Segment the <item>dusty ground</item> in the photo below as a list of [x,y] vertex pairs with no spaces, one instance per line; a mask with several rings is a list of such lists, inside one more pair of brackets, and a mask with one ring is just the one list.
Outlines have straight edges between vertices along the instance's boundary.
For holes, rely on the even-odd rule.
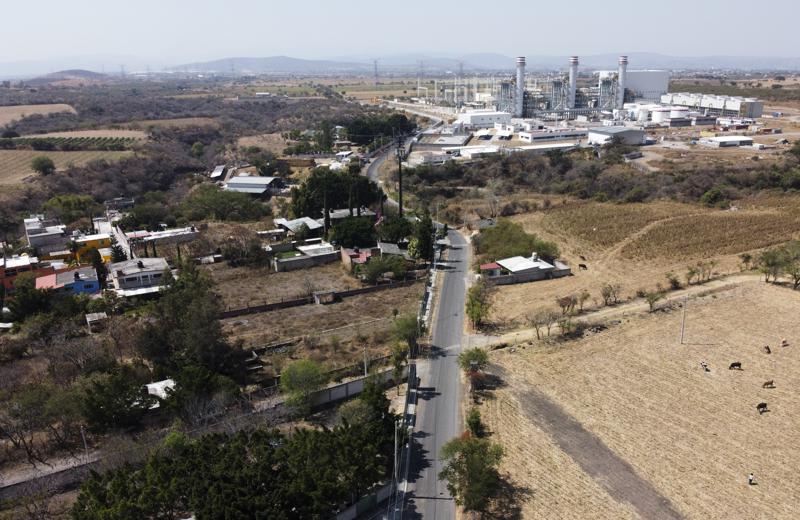
[[[795,470],[800,460],[796,434],[800,403],[792,396],[800,380],[800,329],[795,318],[800,308],[800,292],[752,280],[731,289],[688,301],[685,345],[678,344],[682,311],[631,314],[619,325],[576,341],[499,351],[490,355],[506,383],[483,407],[484,417],[494,437],[509,451],[503,468],[516,482],[534,488],[523,505],[525,518],[668,518],[669,505],[685,518],[793,519],[800,499],[800,475]],[[771,411],[759,416],[754,406],[766,401]],[[745,481],[750,471],[756,474],[758,486],[748,486]],[[743,371],[727,370],[732,361],[742,362]],[[761,388],[766,380],[775,380],[776,389]],[[700,360],[708,362],[711,372],[705,373],[699,367]],[[653,488],[648,492],[637,488],[643,481]],[[791,347],[778,347],[781,338],[787,338]],[[772,355],[766,355],[761,347],[772,345]],[[668,502],[652,501],[660,495]],[[624,464],[605,475],[616,464]]]
[[164,119],[134,121],[124,126],[134,129],[146,129],[149,127],[177,127],[200,126],[208,125],[213,126],[219,125],[215,119],[206,117],[192,117],[188,118]]
[[[631,205],[588,203],[569,204],[546,211],[540,211],[512,217],[530,232],[557,243],[565,260],[573,269],[573,277],[500,287],[495,291],[493,320],[502,330],[524,325],[527,316],[544,309],[557,309],[555,298],[587,291],[592,295],[586,306],[595,307],[601,304],[600,288],[606,283],[619,284],[624,298],[630,298],[639,290],[652,291],[667,286],[666,273],[673,272],[685,283],[686,269],[700,261],[716,261],[715,272],[721,274],[736,272],[740,269],[739,254],[784,242],[800,235],[800,197],[788,196],[737,201],[737,211],[708,209],[702,206],[665,202]],[[587,264],[588,270],[578,269],[580,263]]]
[[0,128],[14,121],[21,119],[27,116],[38,114],[46,115],[51,113],[68,112],[76,113],[74,108],[66,104],[43,104],[39,105],[28,105],[0,106]]
[[293,299],[309,295],[316,291],[337,290],[345,290],[362,286],[359,281],[348,274],[339,262],[313,268],[279,273],[268,267],[258,268],[233,268],[224,263],[216,264],[206,267],[215,283],[215,292],[221,296],[221,303],[224,308],[239,308]]
[[101,138],[105,137],[114,138],[147,139],[147,134],[140,130],[108,129],[98,129],[96,130],[82,130],[58,132],[54,132],[42,134],[33,134],[24,137],[97,137]]
[[237,142],[237,147],[241,148],[253,146],[259,147],[278,155],[282,155],[287,143],[280,133],[275,133],[271,134],[263,134],[251,136],[240,137]]
[[420,282],[415,285],[347,298],[337,303],[328,305],[308,305],[223,320],[223,328],[232,340],[243,340],[245,346],[257,346],[302,336],[307,339],[288,351],[263,358],[274,369],[280,368],[288,358],[310,358],[323,362],[331,368],[357,363],[363,359],[365,347],[370,358],[388,354],[394,341],[391,336],[392,318],[395,308],[400,314],[417,313],[424,285]]
[[30,166],[32,161],[35,157],[44,156],[50,157],[54,162],[58,171],[72,164],[78,166],[97,159],[103,159],[114,161],[134,153],[127,151],[76,151],[72,152],[50,151],[18,150],[0,150],[0,164],[2,168],[0,172],[0,185],[12,185],[20,183],[29,177],[36,175]]

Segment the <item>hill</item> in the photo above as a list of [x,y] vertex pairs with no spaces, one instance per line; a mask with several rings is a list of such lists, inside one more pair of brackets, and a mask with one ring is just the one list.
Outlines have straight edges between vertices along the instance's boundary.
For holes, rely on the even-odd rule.
[[52,73],[29,80],[26,83],[31,86],[59,86],[80,85],[106,83],[112,78],[104,74],[82,69],[71,69]]

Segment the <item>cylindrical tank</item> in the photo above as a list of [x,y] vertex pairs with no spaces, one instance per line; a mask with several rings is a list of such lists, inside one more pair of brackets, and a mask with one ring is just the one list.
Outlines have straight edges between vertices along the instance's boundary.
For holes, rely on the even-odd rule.
[[669,114],[670,119],[679,118],[683,118],[688,117],[689,112],[688,108],[678,107],[672,107]]
[[641,123],[645,123],[649,120],[650,112],[649,108],[642,107],[638,109],[637,118],[637,122]]
[[651,110],[651,119],[653,123],[661,123],[666,122],[669,118],[670,112],[670,108],[659,108]]
[[524,104],[525,82],[525,69],[526,61],[525,57],[517,57],[516,64],[516,84],[514,106],[514,117],[520,118],[524,117]]

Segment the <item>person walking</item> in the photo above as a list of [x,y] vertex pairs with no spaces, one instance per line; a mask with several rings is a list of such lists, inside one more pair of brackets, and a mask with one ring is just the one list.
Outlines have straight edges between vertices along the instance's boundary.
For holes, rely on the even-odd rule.
[[748,477],[748,485],[750,485],[751,486],[756,484],[754,474],[751,472]]

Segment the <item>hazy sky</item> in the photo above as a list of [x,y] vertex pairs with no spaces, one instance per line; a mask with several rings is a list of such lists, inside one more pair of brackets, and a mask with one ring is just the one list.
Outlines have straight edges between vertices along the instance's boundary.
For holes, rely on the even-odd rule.
[[308,58],[338,57],[351,55],[374,56],[419,52],[431,54],[466,54],[476,52],[535,55],[590,54],[643,51],[685,56],[718,54],[792,56],[800,54],[800,32],[796,29],[800,6],[799,0],[773,0],[758,2],[739,0],[588,1],[404,0],[398,3],[373,0],[32,0],[4,2],[0,62],[50,59],[67,56],[102,55],[132,55],[162,63],[208,60],[222,57],[286,55]]

